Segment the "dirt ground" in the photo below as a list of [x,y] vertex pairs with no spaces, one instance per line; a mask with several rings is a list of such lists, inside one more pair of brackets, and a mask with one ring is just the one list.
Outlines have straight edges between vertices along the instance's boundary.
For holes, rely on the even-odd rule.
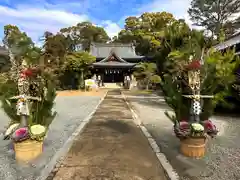
[[90,91],[85,91],[75,90],[69,91],[71,90],[67,91],[68,90],[64,91],[57,91],[57,96],[100,96],[102,97],[106,92],[106,90],[102,89],[97,90],[99,91],[94,90]]
[[90,121],[81,134],[76,139],[72,147],[65,158],[62,163],[57,169],[55,167],[55,176],[52,172],[53,177],[49,177],[48,180],[52,179],[53,180],[166,180],[165,174],[161,165],[158,161],[147,140],[138,127],[134,123],[132,119],[131,113],[119,92],[108,92],[108,94]]

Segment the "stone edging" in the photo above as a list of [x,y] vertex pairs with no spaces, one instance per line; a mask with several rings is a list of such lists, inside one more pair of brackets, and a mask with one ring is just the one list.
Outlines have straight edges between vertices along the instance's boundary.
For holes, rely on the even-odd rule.
[[64,144],[63,147],[58,150],[51,160],[44,168],[41,172],[39,176],[35,179],[38,180],[46,180],[51,172],[52,172],[56,164],[58,164],[64,157],[67,154],[71,147],[77,135],[81,133],[84,128],[88,123],[93,115],[96,111],[99,106],[105,98],[107,94],[107,92],[106,92],[97,105],[94,109],[82,122],[73,133],[67,140]]
[[154,139],[148,131],[146,127],[143,124],[138,116],[133,109],[130,104],[127,100],[126,96],[122,93],[122,96],[128,107],[132,113],[132,116],[134,121],[139,128],[140,128],[144,135],[147,139],[149,143],[152,148],[158,159],[158,160],[162,166],[169,180],[178,180],[180,179],[179,176],[173,168],[167,159],[165,155],[161,152],[159,147]]

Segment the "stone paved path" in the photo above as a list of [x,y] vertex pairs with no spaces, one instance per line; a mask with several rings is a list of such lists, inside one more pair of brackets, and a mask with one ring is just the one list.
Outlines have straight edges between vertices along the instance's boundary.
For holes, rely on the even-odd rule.
[[167,110],[170,111],[170,109],[160,97],[158,101],[155,97],[151,98],[148,96],[147,98],[134,96],[134,98],[131,93],[126,96],[145,126],[152,135],[160,147],[162,152],[165,154],[172,165],[178,172],[182,180],[239,180],[240,178],[240,130],[240,118],[234,117],[226,117],[214,116],[212,119],[220,131],[216,139],[212,139],[208,144],[206,156],[202,159],[196,160],[182,156],[179,152],[179,141],[173,133],[172,124],[163,113]]
[[119,91],[110,91],[107,95],[88,124],[80,135],[76,139],[68,154],[59,167],[55,168],[55,175],[49,176],[48,180],[52,179],[55,180],[133,180],[166,180],[163,170],[151,148],[149,145],[147,140],[138,127],[134,123],[132,119],[131,113],[127,105],[121,96]]

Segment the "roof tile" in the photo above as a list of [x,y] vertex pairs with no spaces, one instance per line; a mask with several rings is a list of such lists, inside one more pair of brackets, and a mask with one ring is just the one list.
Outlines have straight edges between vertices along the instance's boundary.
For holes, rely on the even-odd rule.
[[132,58],[141,58],[144,56],[140,56],[136,55],[135,51],[135,47],[131,44],[118,44],[114,43],[110,44],[104,43],[92,43],[90,49],[90,54],[98,58],[103,58],[107,57],[111,54],[112,50],[118,56],[122,58],[127,58],[125,59]]

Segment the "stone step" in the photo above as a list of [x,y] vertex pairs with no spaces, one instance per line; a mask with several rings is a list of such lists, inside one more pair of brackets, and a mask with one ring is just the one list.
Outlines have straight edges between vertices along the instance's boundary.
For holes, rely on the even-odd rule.
[[121,83],[104,83],[104,86],[100,87],[101,88],[115,89],[117,89],[122,88]]

